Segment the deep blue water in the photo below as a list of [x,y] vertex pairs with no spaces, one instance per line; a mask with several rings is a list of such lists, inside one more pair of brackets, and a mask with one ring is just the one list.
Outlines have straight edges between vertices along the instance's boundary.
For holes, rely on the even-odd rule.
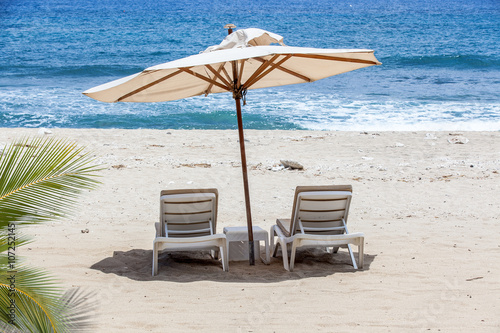
[[500,0],[383,1],[379,0],[326,1],[250,0],[244,2],[215,0],[209,1],[135,0],[0,0],[0,127],[143,128],[236,129],[234,102],[228,93],[162,103],[124,103],[108,104],[95,101],[81,94],[85,89],[140,71],[144,68],[194,54],[220,42],[227,33],[223,26],[232,22],[240,28],[257,27],[283,35],[286,45],[331,48],[370,48],[383,64],[339,75],[313,83],[249,91],[244,112],[244,128],[265,129],[393,130],[500,130]]

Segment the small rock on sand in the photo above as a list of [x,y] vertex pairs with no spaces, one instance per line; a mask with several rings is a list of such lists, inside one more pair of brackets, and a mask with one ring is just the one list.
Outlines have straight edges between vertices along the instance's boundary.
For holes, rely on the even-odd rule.
[[469,141],[466,137],[460,136],[456,136],[458,137],[455,137],[448,139],[448,142],[454,144],[465,144],[469,142]]
[[303,168],[303,166],[298,162],[290,160],[280,160],[281,163],[285,168],[296,169],[302,170]]
[[48,129],[44,128],[40,128],[38,131],[38,135],[45,135],[52,134],[52,131]]

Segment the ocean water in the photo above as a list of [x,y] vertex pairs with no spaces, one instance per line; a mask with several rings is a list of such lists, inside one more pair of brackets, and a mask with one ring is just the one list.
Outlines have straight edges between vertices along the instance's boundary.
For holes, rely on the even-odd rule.
[[236,121],[234,101],[229,94],[218,94],[164,103],[101,103],[80,94],[88,88],[138,72],[145,68],[200,52],[208,46],[218,44],[226,36],[225,23],[234,23],[239,28],[257,27],[283,35],[286,45],[328,48],[371,48],[383,64],[339,75],[312,83],[249,91],[243,111],[245,129],[375,130],[500,130],[500,0],[425,0],[421,1],[359,0],[283,0],[213,1],[157,0],[0,0],[0,127],[132,128],[171,129],[235,129]]

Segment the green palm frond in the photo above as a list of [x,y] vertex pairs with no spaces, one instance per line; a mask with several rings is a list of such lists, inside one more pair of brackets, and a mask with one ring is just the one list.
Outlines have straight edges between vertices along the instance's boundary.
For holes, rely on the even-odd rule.
[[9,323],[4,322],[0,322],[0,331],[3,333],[24,333],[23,331],[16,327],[8,324]]
[[90,163],[94,161],[88,153],[83,153],[83,147],[78,147],[76,143],[65,140],[58,140],[51,138],[35,138],[33,139],[23,139],[5,148],[0,157],[0,227],[4,227],[12,223],[35,223],[62,217],[69,213],[77,202],[78,195],[84,191],[92,189],[99,183],[96,179],[96,171],[101,169],[97,166]]
[[56,286],[56,281],[44,271],[40,269],[16,265],[17,271],[8,271],[2,270],[0,278],[0,320],[7,323],[11,318],[7,311],[13,299],[15,304],[14,317],[15,325],[26,332],[54,332],[52,322],[58,322],[52,312],[57,309],[57,300],[62,293],[60,288]]
[[[47,301],[41,304],[29,294],[24,292],[18,288],[12,288],[5,284],[0,284],[0,303],[4,306],[8,306],[10,303],[4,304],[7,302],[16,301],[13,303],[13,317],[8,320],[12,326],[14,326],[20,329],[24,332],[56,332],[55,326],[52,322],[48,310],[46,310],[43,304],[47,304]],[[2,312],[2,321],[4,316]],[[7,299],[5,299],[6,293],[7,295]]]
[[94,327],[95,318],[93,316],[97,310],[98,306],[95,300],[96,294],[89,292],[85,292],[78,288],[74,288],[65,292],[63,296],[59,300],[62,306],[62,311],[61,316],[64,318],[65,326],[69,332],[83,332]]
[[[12,264],[9,251],[14,251],[11,246],[20,247],[31,240],[23,234],[18,226],[22,224],[43,222],[68,215],[75,206],[79,193],[95,188],[98,183],[96,172],[101,169],[94,164],[91,156],[73,142],[48,138],[40,138],[30,139],[26,138],[13,143],[0,152],[0,332],[79,332],[89,327],[89,314],[96,306],[89,296],[73,289],[65,293],[57,286],[56,281],[43,270],[30,268],[19,262],[20,258],[16,257],[16,262]],[[15,312],[15,324],[9,323],[11,311]],[[12,310],[12,299],[15,304]]]
[[[97,308],[91,294],[82,293],[79,289],[73,289],[63,294],[60,288],[56,286],[56,281],[43,270],[26,267],[22,267],[15,272],[3,272],[0,282],[0,321],[4,323],[5,327],[16,327],[23,332],[80,332],[90,328],[90,313]],[[14,288],[9,283],[9,276],[15,276]],[[14,325],[5,325],[14,318]],[[16,310],[12,310],[13,298]]]
[[16,233],[14,236],[8,236],[6,231],[0,228],[0,267],[7,261],[2,258],[2,254],[8,252],[9,248],[13,251],[15,251],[15,249],[32,242],[32,238],[18,231]]

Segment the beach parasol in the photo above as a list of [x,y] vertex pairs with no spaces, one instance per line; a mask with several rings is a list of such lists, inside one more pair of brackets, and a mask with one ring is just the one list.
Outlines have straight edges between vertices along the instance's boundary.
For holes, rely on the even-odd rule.
[[241,99],[245,98],[247,90],[316,81],[331,76],[374,65],[380,64],[375,57],[372,50],[360,49],[326,49],[285,46],[281,36],[264,30],[254,28],[244,29],[233,32],[234,25],[225,25],[228,30],[228,35],[220,45],[212,46],[201,53],[148,68],[141,72],[87,90],[83,94],[102,102],[158,102],[176,100],[199,95],[207,95],[212,93],[231,92],[235,100],[238,126],[249,242],[249,264],[254,265],[254,252],[251,211],[241,105]]

